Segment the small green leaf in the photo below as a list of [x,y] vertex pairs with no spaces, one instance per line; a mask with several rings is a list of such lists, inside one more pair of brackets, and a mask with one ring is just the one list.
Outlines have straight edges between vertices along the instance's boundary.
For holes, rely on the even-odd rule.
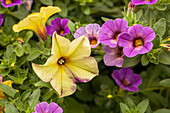
[[124,100],[127,105],[131,108],[134,108],[132,107],[136,106],[131,98],[127,96],[125,96]]
[[23,103],[19,100],[15,100],[14,102],[18,109],[21,111],[24,107]]
[[137,21],[141,18],[143,14],[143,10],[141,8],[136,14],[136,19]]
[[40,95],[40,89],[38,89],[34,91],[28,99],[28,102],[30,106],[31,110],[33,110],[37,103],[39,99]]
[[6,113],[19,113],[16,107],[12,104],[8,102],[5,104],[5,107]]
[[21,101],[23,102],[29,97],[31,93],[31,89],[27,89],[29,90],[24,91],[21,96]]
[[157,35],[156,36],[152,42],[153,44],[153,48],[155,49],[160,47],[160,37],[161,36]]
[[33,32],[32,31],[28,31],[24,39],[24,42],[25,44],[28,43],[28,42],[33,35]]
[[0,89],[5,93],[12,97],[14,97],[14,96],[16,92],[14,89],[4,84],[0,84]]
[[38,87],[46,87],[51,88],[51,86],[49,82],[37,81],[39,82],[35,83],[35,86]]
[[9,101],[5,99],[0,99],[0,106],[1,106],[5,107],[5,103],[7,103]]
[[170,109],[159,109],[159,110],[152,112],[155,113],[170,113]]
[[31,61],[35,59],[41,55],[41,51],[37,50],[35,50],[30,54],[29,55],[27,58],[28,61]]
[[159,56],[159,61],[164,64],[169,65],[170,65],[170,51],[164,50]]
[[52,97],[54,93],[54,92],[55,91],[51,90],[49,91],[45,94],[42,96],[42,100],[45,101],[46,101]]
[[113,20],[105,17],[101,17],[102,20],[106,22],[108,20]]
[[67,25],[68,26],[70,31],[75,31],[75,25],[70,19]]
[[82,6],[81,8],[84,13],[84,14],[89,15],[91,11],[90,12],[90,7],[86,6]]
[[170,87],[170,79],[163,79],[165,80],[162,80],[158,83],[163,86]]
[[164,34],[166,30],[166,20],[163,18],[162,18],[156,22],[153,27],[153,31],[154,30],[156,34],[158,34],[162,37]]
[[53,0],[38,0],[43,4],[48,6],[52,6],[53,4]]
[[137,105],[138,111],[140,113],[145,113],[146,110],[149,104],[149,100],[147,99],[144,100]]
[[149,64],[149,60],[146,54],[144,54],[141,58],[141,63],[144,67],[145,66]]
[[125,57],[124,61],[123,62],[123,67],[131,67],[136,65],[140,62],[141,56],[139,55],[136,56],[131,58]]
[[120,108],[122,113],[127,113],[127,111],[131,111],[130,110],[126,104],[122,103],[120,103]]
[[15,52],[18,57],[21,57],[24,53],[24,47],[22,46],[18,46],[15,48]]
[[0,69],[4,69],[8,67],[4,65],[2,65],[0,64]]

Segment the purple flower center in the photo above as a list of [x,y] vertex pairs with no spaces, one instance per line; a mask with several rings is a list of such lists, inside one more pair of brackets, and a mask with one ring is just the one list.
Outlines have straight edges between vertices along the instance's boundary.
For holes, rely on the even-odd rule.
[[5,4],[9,4],[13,3],[13,0],[5,0]]
[[129,86],[130,84],[131,83],[127,80],[124,80],[122,83],[124,84],[122,85]]
[[143,38],[136,38],[135,40],[134,38],[133,46],[136,47],[144,45],[144,43],[142,39]]
[[121,32],[117,32],[113,35],[113,39],[119,40],[118,39],[118,37]]
[[143,1],[147,1],[147,2],[152,0],[145,0]]
[[61,58],[59,58],[57,62],[59,66],[60,65],[64,65],[66,61],[65,60],[62,56]]
[[64,30],[61,30],[56,32],[58,33],[56,34],[60,35],[64,33]]
[[124,54],[123,49],[124,48],[119,46],[117,47],[118,49],[117,55],[120,57]]
[[96,45],[97,43],[97,41],[95,37],[92,39],[91,38],[91,37],[88,38],[92,40],[90,40],[90,45]]

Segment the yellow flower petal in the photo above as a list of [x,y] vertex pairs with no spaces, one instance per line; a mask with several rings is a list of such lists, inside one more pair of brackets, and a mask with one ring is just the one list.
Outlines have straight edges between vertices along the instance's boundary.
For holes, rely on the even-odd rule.
[[40,15],[43,17],[44,17],[43,23],[44,22],[45,23],[49,17],[56,13],[61,12],[61,9],[58,7],[49,6],[47,7],[41,7],[40,11]]
[[52,43],[52,50],[51,54],[52,54],[58,58],[59,58],[65,55],[66,52],[70,43],[71,42],[67,39],[59,35],[58,36],[56,32],[54,32],[52,39],[53,40]]
[[8,85],[8,86],[12,87],[12,85],[13,81],[10,80],[2,82],[2,84]]
[[59,70],[55,77],[52,78],[51,83],[51,84],[56,91],[58,92],[60,98],[61,97],[67,96],[73,94],[76,90],[76,85],[75,83],[76,81],[74,77],[67,67],[63,66],[62,66],[58,68],[60,69]]
[[96,61],[93,57],[89,57],[87,58],[76,60],[72,60],[68,63],[66,65],[69,69],[70,67],[70,69],[74,75],[76,79],[82,82],[87,82],[91,80],[91,79],[97,75],[98,75],[98,66]]
[[55,75],[56,77],[56,75],[58,71],[58,66],[56,65],[59,65],[55,62],[51,60],[55,58],[51,58],[51,56],[46,63],[44,64],[46,65],[38,65],[33,63],[32,65],[33,69],[40,79],[44,81],[45,82],[49,82]]
[[91,49],[89,41],[87,37],[83,36],[82,36],[78,38],[74,40],[73,40],[69,46],[69,49],[66,56],[70,58],[72,60],[77,59],[81,59],[85,57],[89,57],[91,53]]

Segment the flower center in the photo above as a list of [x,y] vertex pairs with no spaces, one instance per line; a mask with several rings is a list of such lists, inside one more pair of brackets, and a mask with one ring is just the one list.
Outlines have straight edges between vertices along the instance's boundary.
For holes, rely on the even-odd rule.
[[59,34],[63,34],[64,32],[62,29]]
[[147,1],[147,2],[152,0],[145,0],[143,1]]
[[135,39],[134,44],[135,47],[140,46],[142,46],[144,43],[142,39],[138,38],[139,39]]
[[118,35],[119,37],[120,32],[116,32],[113,36],[113,40],[114,39],[118,40]]
[[65,59],[61,57],[61,58],[58,59],[57,63],[60,65],[64,65],[65,63]]
[[96,45],[97,44],[97,40],[96,39],[92,39],[90,42],[90,45]]
[[128,80],[124,80],[123,83],[124,84],[122,85],[129,86],[130,82]]
[[5,4],[10,4],[14,1],[11,0],[5,0]]

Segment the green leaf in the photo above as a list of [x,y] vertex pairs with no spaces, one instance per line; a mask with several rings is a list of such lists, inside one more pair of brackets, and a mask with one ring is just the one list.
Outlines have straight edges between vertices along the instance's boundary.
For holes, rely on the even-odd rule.
[[35,86],[38,87],[43,87],[52,88],[49,82],[37,81],[39,82],[35,83]]
[[39,99],[40,95],[40,89],[38,89],[34,91],[28,99],[28,102],[30,106],[31,110],[33,110],[37,103]]
[[170,109],[159,109],[159,110],[152,112],[155,113],[170,113]]
[[0,89],[5,93],[12,97],[14,97],[14,96],[16,92],[14,89],[4,84],[0,84]]
[[170,65],[170,51],[164,50],[159,56],[159,61],[164,64],[169,65]]
[[162,18],[154,24],[153,29],[154,30],[156,34],[158,34],[162,37],[164,34],[166,30],[166,20],[163,18]]
[[136,106],[131,98],[127,96],[126,95],[124,99],[125,102],[130,108],[134,108]]
[[23,103],[19,100],[15,100],[14,102],[18,109],[21,111],[24,107]]
[[84,14],[89,15],[91,11],[90,12],[90,7],[86,6],[82,6],[81,8],[84,13]]
[[31,61],[35,59],[41,55],[41,51],[37,50],[35,50],[30,54],[29,55],[27,58],[28,61]]
[[25,44],[28,43],[28,42],[33,35],[33,32],[32,31],[28,31],[24,39],[24,42]]
[[170,79],[163,79],[165,80],[162,80],[158,83],[163,86],[170,87]]
[[145,66],[149,64],[149,60],[147,56],[147,54],[144,54],[141,58],[141,63],[144,67]]
[[22,46],[17,46],[15,50],[16,55],[19,57],[21,57],[24,53],[24,47]]
[[155,5],[156,9],[160,10],[161,11],[165,11],[167,8],[168,7],[164,4],[157,4],[159,5]]
[[153,22],[154,24],[156,20],[156,16],[154,12],[150,9],[148,9],[145,14],[145,16],[144,14],[145,19],[149,25],[150,26],[152,26]]
[[31,93],[31,89],[27,89],[29,90],[24,91],[21,96],[21,101],[23,102],[29,97]]
[[66,4],[63,3],[59,1],[57,1],[57,4],[60,8],[61,10],[62,11],[58,13],[59,15],[63,17],[67,17],[68,13],[68,9],[66,5]]
[[160,37],[161,36],[157,35],[156,36],[152,42],[153,44],[153,48],[156,49],[154,48],[159,48],[160,46]]
[[0,64],[0,69],[4,69],[8,67],[4,65],[2,65]]
[[147,99],[144,100],[137,105],[138,111],[140,113],[145,113],[146,110],[149,104],[149,100]]
[[5,103],[7,103],[9,101],[5,99],[0,99],[0,106],[1,106],[5,107]]
[[3,20],[5,20],[4,25],[4,26],[8,26],[8,28],[12,28],[12,27],[15,23],[15,21],[13,20],[15,20],[12,16],[8,15],[4,17],[6,18]]
[[122,103],[120,103],[120,108],[122,113],[127,113],[127,111],[131,111],[130,110],[126,104]]
[[106,22],[108,20],[113,20],[105,17],[101,17],[102,20]]
[[136,19],[137,21],[141,18],[143,14],[143,10],[141,8],[136,14]]
[[12,104],[8,102],[5,104],[5,107],[6,113],[19,113],[16,107]]
[[53,4],[53,0],[38,0],[43,4],[48,6],[52,6]]
[[131,58],[125,57],[124,62],[123,60],[123,65],[121,66],[126,67],[131,67],[136,65],[140,62],[141,56],[139,55],[136,56]]
[[45,94],[42,96],[42,100],[45,101],[46,101],[52,97],[54,93],[54,92],[55,91],[51,90],[49,91]]
[[75,31],[75,24],[70,20],[69,19],[67,26],[68,26],[70,31]]

